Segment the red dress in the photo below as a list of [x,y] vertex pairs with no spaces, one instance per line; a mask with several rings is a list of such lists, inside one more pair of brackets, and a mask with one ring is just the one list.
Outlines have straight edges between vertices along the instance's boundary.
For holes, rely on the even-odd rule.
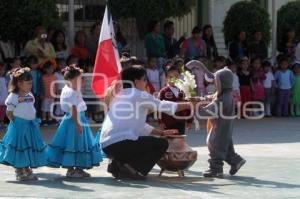
[[263,70],[264,69],[257,69],[259,70],[254,70],[252,76],[251,80],[252,84],[252,98],[253,100],[262,101],[265,99],[265,95],[263,82],[266,78],[265,74]]

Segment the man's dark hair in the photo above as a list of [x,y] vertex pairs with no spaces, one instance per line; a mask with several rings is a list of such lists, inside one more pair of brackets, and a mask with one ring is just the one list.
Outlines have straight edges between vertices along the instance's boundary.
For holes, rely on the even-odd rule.
[[144,67],[140,65],[135,65],[133,66],[132,66],[123,70],[122,70],[121,74],[121,78],[123,82],[123,88],[132,88],[135,80],[139,80],[146,75],[146,71]]

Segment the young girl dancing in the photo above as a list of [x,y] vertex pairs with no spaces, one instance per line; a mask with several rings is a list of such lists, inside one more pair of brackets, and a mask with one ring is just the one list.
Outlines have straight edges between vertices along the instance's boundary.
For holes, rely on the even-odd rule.
[[82,78],[82,70],[74,66],[68,66],[63,69],[64,78],[66,84],[62,90],[60,98],[61,109],[66,113],[59,126],[54,137],[49,145],[47,153],[49,164],[51,166],[68,168],[66,176],[75,178],[90,177],[90,174],[84,171],[83,169],[89,169],[94,166],[98,166],[102,160],[102,156],[100,148],[98,144],[97,145],[84,113],[88,108],[83,100],[81,92]]
[[31,168],[35,168],[47,165],[46,156],[46,146],[42,139],[38,126],[39,122],[36,118],[36,110],[34,106],[35,99],[32,93],[30,92],[32,87],[32,77],[30,72],[30,68],[17,68],[12,73],[12,79],[10,80],[9,91],[10,93],[5,102],[7,109],[7,117],[9,118],[10,122],[8,129],[2,141],[0,141],[0,163],[15,167],[16,179],[20,181],[31,180],[38,180],[37,176],[33,174]]

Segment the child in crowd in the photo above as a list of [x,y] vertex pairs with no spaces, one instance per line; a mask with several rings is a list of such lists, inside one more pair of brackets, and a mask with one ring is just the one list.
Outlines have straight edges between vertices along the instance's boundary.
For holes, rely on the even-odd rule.
[[40,117],[41,115],[41,102],[42,86],[41,88],[42,82],[42,74],[38,68],[39,68],[38,58],[36,56],[32,55],[28,57],[27,61],[27,65],[30,69],[31,67],[32,85],[32,91],[31,91],[35,98],[35,108],[37,113],[37,117]]
[[54,63],[50,61],[46,61],[43,67],[45,73],[42,77],[43,88],[42,105],[42,125],[45,126],[53,124],[55,124],[55,122],[52,117],[54,106],[53,107],[55,97],[57,94],[57,85],[55,81],[57,81],[57,79],[55,75],[54,74]]
[[101,116],[100,111],[99,101],[92,90],[91,86],[92,84],[93,71],[94,67],[92,61],[90,60],[89,59],[86,63],[85,72],[83,78],[83,87],[82,92],[84,100],[87,104],[87,108],[86,115],[89,122],[90,123],[99,123],[101,119],[100,116]]
[[249,112],[244,114],[244,108],[247,108],[245,107],[244,107],[246,103],[251,101],[252,100],[251,85],[251,77],[248,67],[249,69],[249,61],[247,57],[243,57],[240,61],[240,66],[241,70],[238,75],[239,79],[240,87],[241,99],[242,113],[242,117],[249,116]]
[[20,57],[16,57],[14,58],[9,60],[8,63],[8,71],[6,75],[7,75],[8,80],[9,80],[13,77],[11,75],[14,70],[21,67],[22,62],[21,61]]
[[226,63],[226,58],[223,56],[219,56],[215,58],[213,62],[213,70],[214,72],[223,68],[224,68],[224,67]]
[[265,116],[267,117],[271,117],[272,115],[271,109],[272,101],[272,96],[274,92],[275,84],[275,79],[272,71],[272,67],[270,62],[268,61],[264,61],[262,64],[262,66],[264,70],[266,78],[263,83],[264,86],[265,96],[264,104],[265,108]]
[[94,166],[98,166],[102,159],[102,155],[100,147],[95,141],[94,137],[90,128],[84,112],[87,110],[87,106],[83,100],[81,92],[82,84],[82,70],[73,66],[67,66],[63,71],[65,81],[66,81],[60,97],[61,108],[66,113],[61,122],[56,132],[54,137],[48,147],[47,155],[50,166],[68,168],[66,176],[76,178],[90,177],[90,174],[84,171],[83,169],[90,169]]
[[36,110],[34,106],[35,99],[31,92],[32,86],[32,77],[30,72],[30,68],[26,67],[27,68],[19,68],[14,70],[12,74],[12,78],[10,82],[9,89],[10,93],[5,102],[7,109],[7,117],[9,118],[10,122],[8,129],[3,139],[0,143],[0,163],[15,167],[16,178],[18,181],[33,180],[38,180],[37,176],[33,174],[31,168],[35,168],[47,165],[46,156],[46,146],[41,136],[38,125],[38,121],[36,118]]
[[280,59],[279,64],[279,69],[275,74],[275,78],[277,86],[277,100],[276,113],[278,117],[288,117],[289,115],[288,109],[290,100],[291,90],[295,81],[295,79],[294,75],[292,71],[288,69],[289,65],[289,60],[285,57],[284,57]]
[[162,87],[161,76],[162,75],[157,67],[157,58],[153,57],[149,57],[148,59],[148,63],[146,68],[146,72],[149,85],[149,87],[153,87],[152,91],[150,91],[151,94],[156,93],[158,93]]
[[14,58],[9,62],[10,70],[12,71],[17,68],[20,68],[22,64],[21,59],[20,57],[16,57]]
[[[252,99],[255,102],[259,102],[263,103],[265,98],[264,87],[263,83],[266,78],[265,73],[261,66],[261,59],[259,58],[256,58],[252,59],[252,66],[251,81]],[[259,105],[253,105],[253,108],[259,108],[257,109],[264,108]],[[261,115],[261,112],[255,111],[254,114],[257,115]],[[263,111],[264,113],[264,110]]]
[[[185,134],[186,126],[187,123],[187,129],[191,129],[193,121],[193,116],[190,116],[190,111],[182,111],[177,113],[176,114],[175,116],[171,116],[167,114],[163,113],[162,114],[159,118],[159,122],[162,127],[163,130],[177,129],[180,135],[181,134]],[[174,81],[175,80],[180,78],[179,69],[175,66],[170,66],[167,70],[167,80],[168,84],[166,87],[162,88],[159,94],[160,101],[161,100],[165,100],[169,101],[178,102],[184,101],[184,93],[175,86]]]
[[291,113],[291,116],[300,116],[300,62],[295,62],[292,67],[294,71],[295,81],[295,82],[292,88],[292,96],[290,109]]
[[[57,82],[56,84],[57,92],[57,96],[61,96],[60,95],[64,86],[64,77],[61,71],[66,65],[66,61],[62,58],[57,58],[56,61],[57,67],[54,74],[56,78]],[[62,117],[64,114],[59,103],[59,98],[57,97],[55,97],[55,113],[54,111],[55,116]]]
[[4,63],[0,63],[0,129],[1,131],[4,127],[4,122],[6,110],[5,101],[6,97],[7,99],[8,93],[8,80],[5,75],[6,73],[6,67]]
[[73,54],[69,55],[66,61],[68,66],[71,65],[73,65],[78,66],[79,64],[79,58],[75,55],[71,55]]
[[229,62],[228,65],[228,67],[231,71],[233,75],[233,80],[232,91],[232,95],[234,99],[236,107],[238,107],[241,102],[240,86],[238,74],[237,76],[237,65],[233,62]]

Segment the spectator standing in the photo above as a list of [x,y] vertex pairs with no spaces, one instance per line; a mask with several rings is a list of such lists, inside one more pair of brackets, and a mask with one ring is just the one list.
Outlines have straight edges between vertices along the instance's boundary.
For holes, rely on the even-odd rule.
[[116,35],[116,40],[119,54],[123,53],[122,52],[126,47],[128,43],[127,42],[125,37],[124,37],[122,32],[121,29],[120,25],[116,23],[115,27],[116,29],[115,33]]
[[90,34],[88,38],[87,39],[87,47],[89,55],[92,60],[95,60],[96,55],[99,41],[100,32],[101,26],[99,22],[95,22],[92,26],[90,30]]
[[229,56],[232,61],[237,62],[241,59],[245,57],[248,57],[248,49],[246,41],[246,32],[242,30],[241,32],[240,30],[236,36],[236,37],[235,41],[230,42],[229,45]]
[[66,59],[68,58],[69,54],[69,52],[66,43],[65,38],[65,34],[64,32],[60,30],[56,30],[53,35],[52,42],[52,44],[54,47],[56,55],[56,58],[61,59],[67,60]]
[[[256,58],[252,60],[252,64],[251,81],[252,99],[253,101],[263,103],[265,99],[264,84],[263,86],[264,81],[266,78],[265,73],[261,66],[261,60],[260,58]],[[261,115],[263,111],[264,114],[264,109],[261,113],[260,111],[253,111],[254,115],[258,116],[262,116]],[[256,108],[260,109],[263,106],[256,104],[251,107]]]
[[28,67],[32,69],[31,70],[30,72],[32,77],[32,87],[31,91],[35,99],[35,103],[34,104],[36,111],[37,117],[40,117],[41,115],[41,104],[42,86],[42,74],[39,68],[38,58],[36,56],[32,55],[28,57],[27,62]]
[[262,66],[264,70],[266,78],[264,81],[265,98],[264,102],[265,110],[265,116],[270,117],[272,116],[272,112],[271,110],[273,98],[273,96],[275,85],[275,80],[274,75],[272,71],[272,67],[270,62],[268,61],[264,61],[262,64]]
[[300,116],[300,62],[295,62],[292,67],[294,71],[295,81],[295,82],[292,88],[292,96],[290,109],[291,113],[291,116]]
[[41,64],[47,60],[54,60],[56,55],[55,52],[53,45],[49,42],[47,40],[48,35],[44,27],[40,26],[37,26],[35,30],[35,37],[34,39],[27,42],[25,47],[25,51],[26,51],[28,55],[34,55],[38,58],[39,64]]
[[164,85],[161,85],[161,74],[159,70],[158,71],[157,62],[157,58],[153,57],[149,57],[148,62],[146,69],[146,76],[150,87],[153,87],[154,91],[154,92],[158,93],[160,90]]
[[215,40],[214,38],[212,26],[209,24],[208,24],[204,26],[203,31],[203,40],[205,41],[206,45],[207,53],[207,57],[209,60],[213,60],[218,57],[218,52]]
[[164,33],[163,35],[165,44],[166,54],[168,59],[172,59],[173,58],[177,55],[178,55],[180,50],[180,46],[183,42],[185,40],[185,36],[179,37],[181,38],[177,41],[178,40],[174,38],[174,22],[167,20],[164,25]]
[[289,105],[291,92],[291,88],[293,87],[295,80],[295,79],[294,75],[292,71],[288,69],[289,65],[289,61],[287,57],[284,57],[280,59],[279,64],[279,69],[275,74],[275,78],[278,90],[277,91],[277,101],[276,112],[277,116],[282,117],[280,116],[287,117],[288,117],[289,113],[288,112]]
[[62,117],[64,114],[63,109],[62,111],[61,106],[59,102],[59,97],[61,94],[62,90],[65,85],[64,77],[61,71],[62,71],[65,66],[66,66],[66,62],[65,59],[61,58],[57,58],[56,61],[57,66],[54,74],[58,82],[56,83],[57,93],[55,98],[55,102],[56,102],[54,114],[57,116]]
[[295,54],[297,45],[296,34],[294,29],[289,29],[286,34],[284,38],[282,44],[283,42],[283,48],[282,50],[284,55],[285,55],[291,58],[293,62],[295,59]]
[[71,55],[74,55],[78,57],[79,59],[79,64],[83,64],[88,58],[88,50],[86,46],[86,35],[84,31],[77,31],[75,35],[75,45],[71,50]]
[[189,38],[185,40],[182,46],[180,54],[182,58],[183,56],[186,61],[187,61],[195,59],[197,57],[207,56],[207,49],[205,41],[202,38],[202,29],[199,27],[197,26],[193,28],[192,33],[192,37]]
[[161,71],[163,68],[164,63],[165,61],[166,53],[164,39],[160,32],[160,23],[157,21],[153,21],[149,23],[149,32],[145,37],[145,45],[147,53],[147,57],[154,57],[158,59],[158,64],[159,68],[157,68]]
[[266,59],[268,56],[268,51],[267,46],[263,41],[263,36],[261,31],[255,31],[253,35],[254,37],[254,41],[250,44],[249,49],[249,55],[251,59],[254,58],[260,58],[262,60]]
[[55,123],[54,122],[54,121],[51,116],[52,116],[54,106],[53,105],[55,97],[56,93],[57,95],[57,90],[56,88],[57,84],[55,84],[56,79],[57,80],[54,74],[54,66],[52,62],[51,61],[47,61],[44,65],[43,68],[45,72],[45,73],[42,77],[43,87],[42,106],[42,124],[43,126],[47,126]]
[[[242,114],[243,117],[245,117],[245,114],[243,114],[244,109],[246,108],[245,105],[247,103],[251,101],[252,100],[251,83],[251,77],[249,69],[249,59],[246,57],[245,57],[240,60],[240,66],[241,70],[238,75],[239,79],[241,96]],[[249,116],[247,112],[246,114]]]

